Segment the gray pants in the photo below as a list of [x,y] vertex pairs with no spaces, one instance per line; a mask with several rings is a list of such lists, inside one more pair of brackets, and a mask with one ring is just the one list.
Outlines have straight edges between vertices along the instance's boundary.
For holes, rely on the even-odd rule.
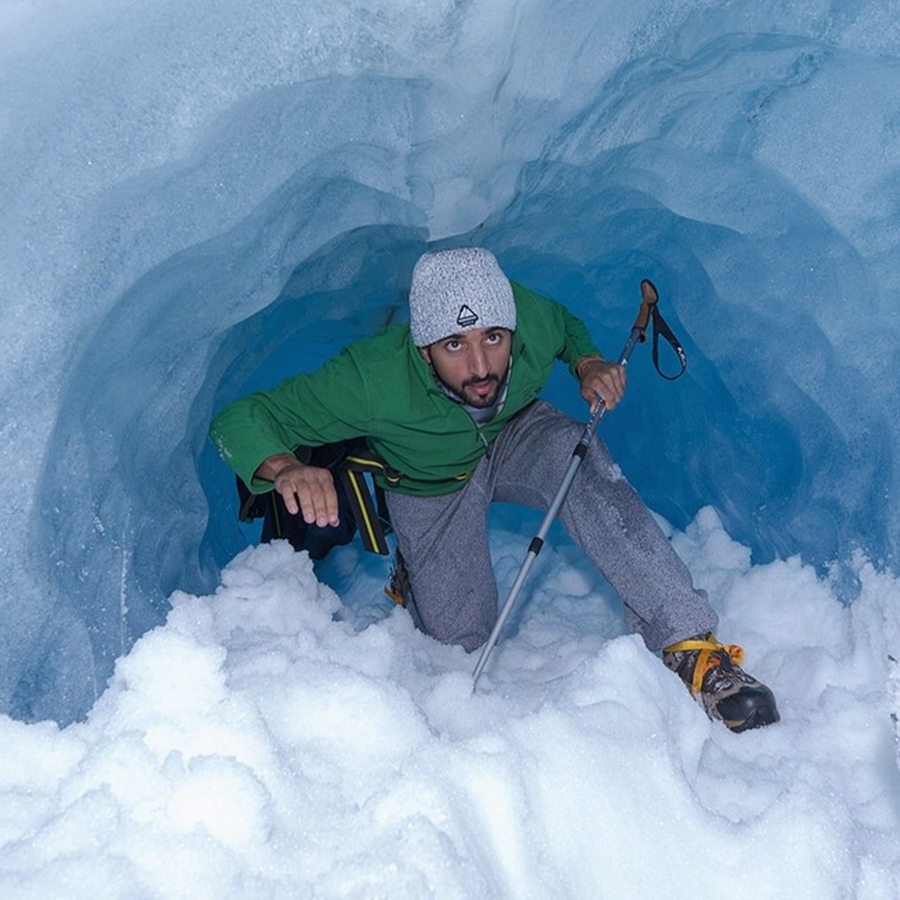
[[[487,513],[491,501],[512,502],[546,511],[557,493],[585,427],[540,400],[527,407],[507,425],[462,490],[438,497],[417,497],[388,492],[387,500],[391,521],[409,573],[412,592],[423,630],[442,642],[462,645],[469,652],[487,641],[498,614],[498,593],[488,546]],[[599,438],[595,436],[560,510],[559,519],[623,599],[628,629],[641,635],[650,650],[657,651],[681,639],[715,629],[718,617],[708,604],[705,593],[694,588],[690,574],[633,488],[628,484]]]

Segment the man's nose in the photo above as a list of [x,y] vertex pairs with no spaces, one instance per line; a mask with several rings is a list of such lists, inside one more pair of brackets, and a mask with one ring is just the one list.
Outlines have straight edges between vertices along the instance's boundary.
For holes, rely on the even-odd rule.
[[483,348],[477,346],[472,349],[469,360],[471,374],[476,377],[483,378],[489,374],[490,370],[490,362],[487,354]]

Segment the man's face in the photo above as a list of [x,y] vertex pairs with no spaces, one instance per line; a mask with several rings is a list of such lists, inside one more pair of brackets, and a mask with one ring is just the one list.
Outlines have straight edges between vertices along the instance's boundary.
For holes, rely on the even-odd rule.
[[509,365],[511,349],[511,332],[504,328],[473,329],[450,336],[418,350],[423,358],[432,365],[439,378],[468,404],[477,408],[488,408],[495,402]]

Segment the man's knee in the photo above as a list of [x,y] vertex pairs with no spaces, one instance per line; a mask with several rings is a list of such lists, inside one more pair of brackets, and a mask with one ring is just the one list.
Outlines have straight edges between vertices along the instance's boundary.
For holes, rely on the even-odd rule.
[[419,629],[443,644],[462,646],[467,653],[477,649],[487,641],[497,617],[497,603],[496,590],[492,594],[472,590],[450,597],[430,591],[419,600],[420,594],[416,589],[414,580],[411,580],[411,606],[415,607],[414,621]]
[[461,646],[467,653],[471,653],[484,645],[490,636],[491,628],[478,628],[461,631],[457,630],[451,633],[447,633],[443,635],[433,634],[430,635],[442,643],[454,646]]

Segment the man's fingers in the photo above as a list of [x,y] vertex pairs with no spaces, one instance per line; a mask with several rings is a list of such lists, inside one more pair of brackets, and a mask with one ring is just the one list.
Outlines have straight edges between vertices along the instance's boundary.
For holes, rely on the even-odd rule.
[[278,491],[280,492],[288,513],[292,515],[298,514],[300,508],[297,496],[293,489]]
[[626,385],[626,378],[624,366],[604,361],[596,361],[586,373],[582,385],[582,394],[591,405],[592,412],[596,409],[599,399],[603,400],[606,409],[612,410],[623,397]]
[[309,502],[305,505],[301,503],[304,513],[304,520],[311,525],[314,521],[319,527],[338,524],[338,514],[337,497],[331,474],[325,470],[317,470],[324,472],[327,478],[311,481],[308,485],[308,492]]
[[607,408],[612,409],[621,400],[625,390],[625,372],[624,367],[617,365],[610,365],[605,368],[600,378],[600,387],[599,392],[604,399]]
[[316,524],[321,527],[339,524],[337,495],[331,473],[326,469],[298,464],[282,470],[276,477],[274,483],[275,487],[281,494],[288,512],[294,515],[301,513],[306,524]]

